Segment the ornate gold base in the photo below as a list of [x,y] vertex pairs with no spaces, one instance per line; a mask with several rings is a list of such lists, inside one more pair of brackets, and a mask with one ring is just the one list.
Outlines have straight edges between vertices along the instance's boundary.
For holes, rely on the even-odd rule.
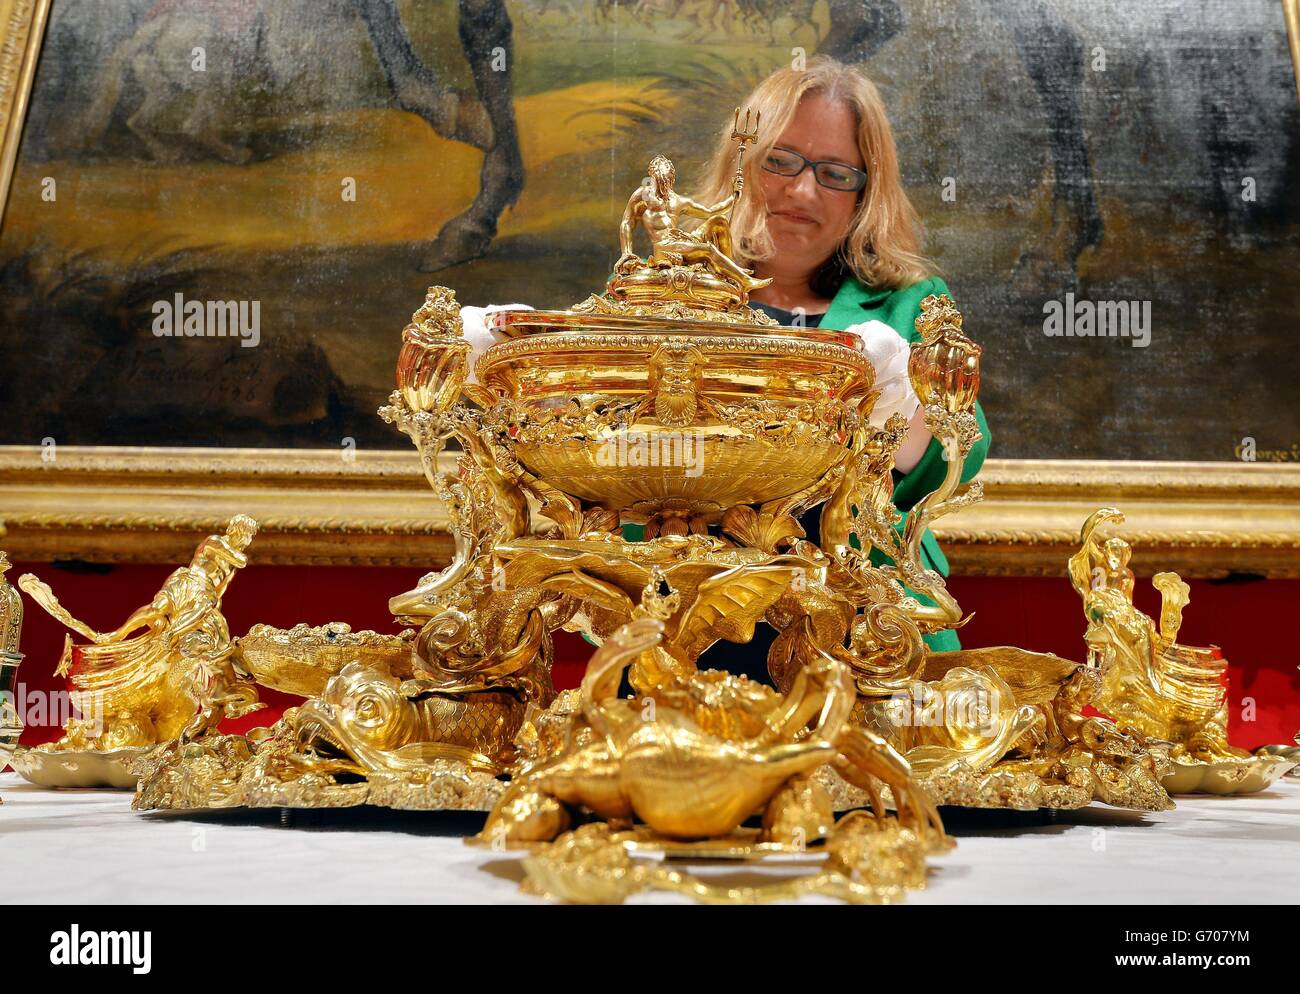
[[[1030,811],[1041,810],[1078,810],[1097,800],[1116,807],[1147,811],[1163,811],[1175,807],[1162,783],[1139,765],[1123,767],[1100,762],[1072,767],[1062,766],[1049,775],[1041,775],[1027,764],[1010,761],[978,773],[967,768],[916,777],[917,784],[936,805],[969,808]],[[815,778],[826,788],[837,812],[870,805],[870,798],[865,792],[845,782],[832,769],[824,768]]]
[[593,294],[570,309],[576,314],[646,318],[666,318],[681,321],[776,327],[778,323],[763,312],[743,305],[742,297],[733,286],[721,284],[719,280],[720,288],[707,299],[697,296],[688,299],[662,300],[656,301],[654,297],[663,295],[662,286],[643,289],[620,298],[612,294]]
[[[854,812],[839,820],[826,838],[802,847],[764,841],[760,829],[739,829],[727,836],[696,841],[673,840],[658,836],[643,826],[621,830],[604,821],[585,824],[548,843],[500,845],[483,835],[466,840],[469,844],[506,852],[522,850],[523,891],[555,900],[583,903],[617,904],[640,892],[655,890],[677,893],[704,904],[750,904],[792,900],[811,893],[857,904],[890,904],[904,900],[908,890],[925,888],[927,856],[932,851],[912,832],[892,819],[878,819],[864,812]],[[770,862],[809,866],[809,874],[797,877],[782,876],[764,884],[737,884],[687,871],[692,862],[722,860],[759,864]],[[952,847],[946,842],[937,851]]]
[[410,776],[371,771],[365,780],[343,782],[328,773],[297,768],[283,741],[270,736],[257,744],[242,736],[215,735],[187,744],[171,743],[142,758],[135,768],[141,779],[132,807],[137,810],[195,810],[235,808],[339,808],[369,805],[402,810],[441,810],[490,811],[508,785],[493,776],[452,758],[431,758]]
[[736,312],[745,302],[747,295],[740,287],[700,263],[661,267],[643,266],[628,274],[617,274],[610,279],[607,288],[608,296],[632,306],[648,306],[656,309],[683,302],[711,310]]

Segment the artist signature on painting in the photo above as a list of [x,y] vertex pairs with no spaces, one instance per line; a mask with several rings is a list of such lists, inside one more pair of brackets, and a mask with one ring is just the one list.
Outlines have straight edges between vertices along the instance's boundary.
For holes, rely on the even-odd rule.
[[1289,449],[1259,449],[1254,438],[1247,435],[1234,449],[1234,453],[1239,460],[1247,462],[1300,462],[1300,444],[1293,443]]

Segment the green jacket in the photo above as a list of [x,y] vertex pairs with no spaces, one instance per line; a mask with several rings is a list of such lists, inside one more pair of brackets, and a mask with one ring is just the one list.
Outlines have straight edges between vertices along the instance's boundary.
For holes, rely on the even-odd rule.
[[[945,283],[940,277],[933,277],[903,289],[883,290],[870,288],[851,275],[836,294],[819,327],[841,330],[858,323],[877,319],[889,325],[911,344],[921,337],[914,326],[920,313],[920,302],[928,295],[950,293]],[[939,486],[947,472],[942,446],[933,438],[921,459],[911,471],[896,480],[893,498],[896,507],[906,515],[919,499]],[[978,473],[985,459],[990,443],[990,432],[982,409],[977,400],[975,412],[982,439],[973,446],[963,466],[962,481],[969,481]],[[933,533],[927,528],[921,542],[923,564],[945,577],[949,576],[949,564]],[[961,648],[956,631],[949,630],[927,637],[926,642],[933,651],[948,651]],[[873,547],[870,559],[877,565],[889,564],[891,559]],[[930,599],[909,590],[920,602],[933,603]]]
[[[903,289],[893,290],[870,288],[851,275],[842,285],[818,326],[822,328],[842,330],[852,325],[874,320],[888,324],[909,343],[918,341],[920,336],[915,327],[915,320],[920,314],[920,302],[928,295],[950,293],[945,283],[940,277],[933,277]],[[919,499],[939,486],[946,473],[942,445],[933,439],[921,459],[908,474],[895,477],[894,502],[905,517]],[[974,445],[963,466],[962,479],[967,482],[979,472],[990,445],[990,432],[981,407],[976,401],[975,412],[982,438]],[[949,576],[949,564],[933,533],[927,528],[921,540],[922,563],[945,577]],[[925,638],[932,651],[948,651],[961,648],[956,632],[949,630]],[[643,525],[625,524],[623,534],[627,540],[640,541],[644,534]],[[878,566],[893,562],[878,549],[872,548],[870,560]],[[933,604],[929,598],[909,590],[922,603]]]

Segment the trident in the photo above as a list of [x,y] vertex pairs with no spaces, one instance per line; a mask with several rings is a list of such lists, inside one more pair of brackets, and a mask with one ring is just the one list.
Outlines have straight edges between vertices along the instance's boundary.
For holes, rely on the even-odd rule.
[[750,125],[750,109],[746,109],[746,115],[743,129],[741,128],[739,117],[740,109],[736,107],[735,116],[735,122],[730,138],[738,142],[738,151],[736,173],[737,178],[741,178],[743,155],[747,144],[756,140],[761,116],[761,111],[755,113],[752,131]]

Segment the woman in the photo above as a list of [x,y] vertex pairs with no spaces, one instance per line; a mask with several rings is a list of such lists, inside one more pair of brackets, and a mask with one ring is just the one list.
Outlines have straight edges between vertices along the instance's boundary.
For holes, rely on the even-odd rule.
[[[920,222],[902,186],[892,131],[878,90],[859,70],[818,55],[803,69],[778,69],[759,84],[741,107],[761,113],[762,130],[743,161],[747,191],[732,215],[732,233],[739,261],[772,283],[751,293],[751,303],[782,323],[840,329],[870,320],[884,321],[909,343],[920,338],[913,325],[924,297],[949,291],[920,251]],[[946,471],[942,448],[927,430],[919,410],[896,457],[894,503],[904,513],[941,483]],[[743,646],[719,642],[701,662],[765,677],[765,651],[773,636],[761,625],[753,642]],[[717,203],[732,190],[735,155],[729,120],[706,170],[707,182],[692,198],[703,203]],[[978,403],[974,409],[984,438],[973,447],[963,468],[963,481],[972,478],[982,465],[989,445],[989,430]],[[923,564],[947,577],[949,566],[933,534],[927,530],[922,541]],[[925,638],[935,652],[961,648],[955,631],[947,631]],[[814,508],[802,520],[810,538],[816,541],[819,510]],[[871,560],[879,565],[890,561],[875,549]]]

